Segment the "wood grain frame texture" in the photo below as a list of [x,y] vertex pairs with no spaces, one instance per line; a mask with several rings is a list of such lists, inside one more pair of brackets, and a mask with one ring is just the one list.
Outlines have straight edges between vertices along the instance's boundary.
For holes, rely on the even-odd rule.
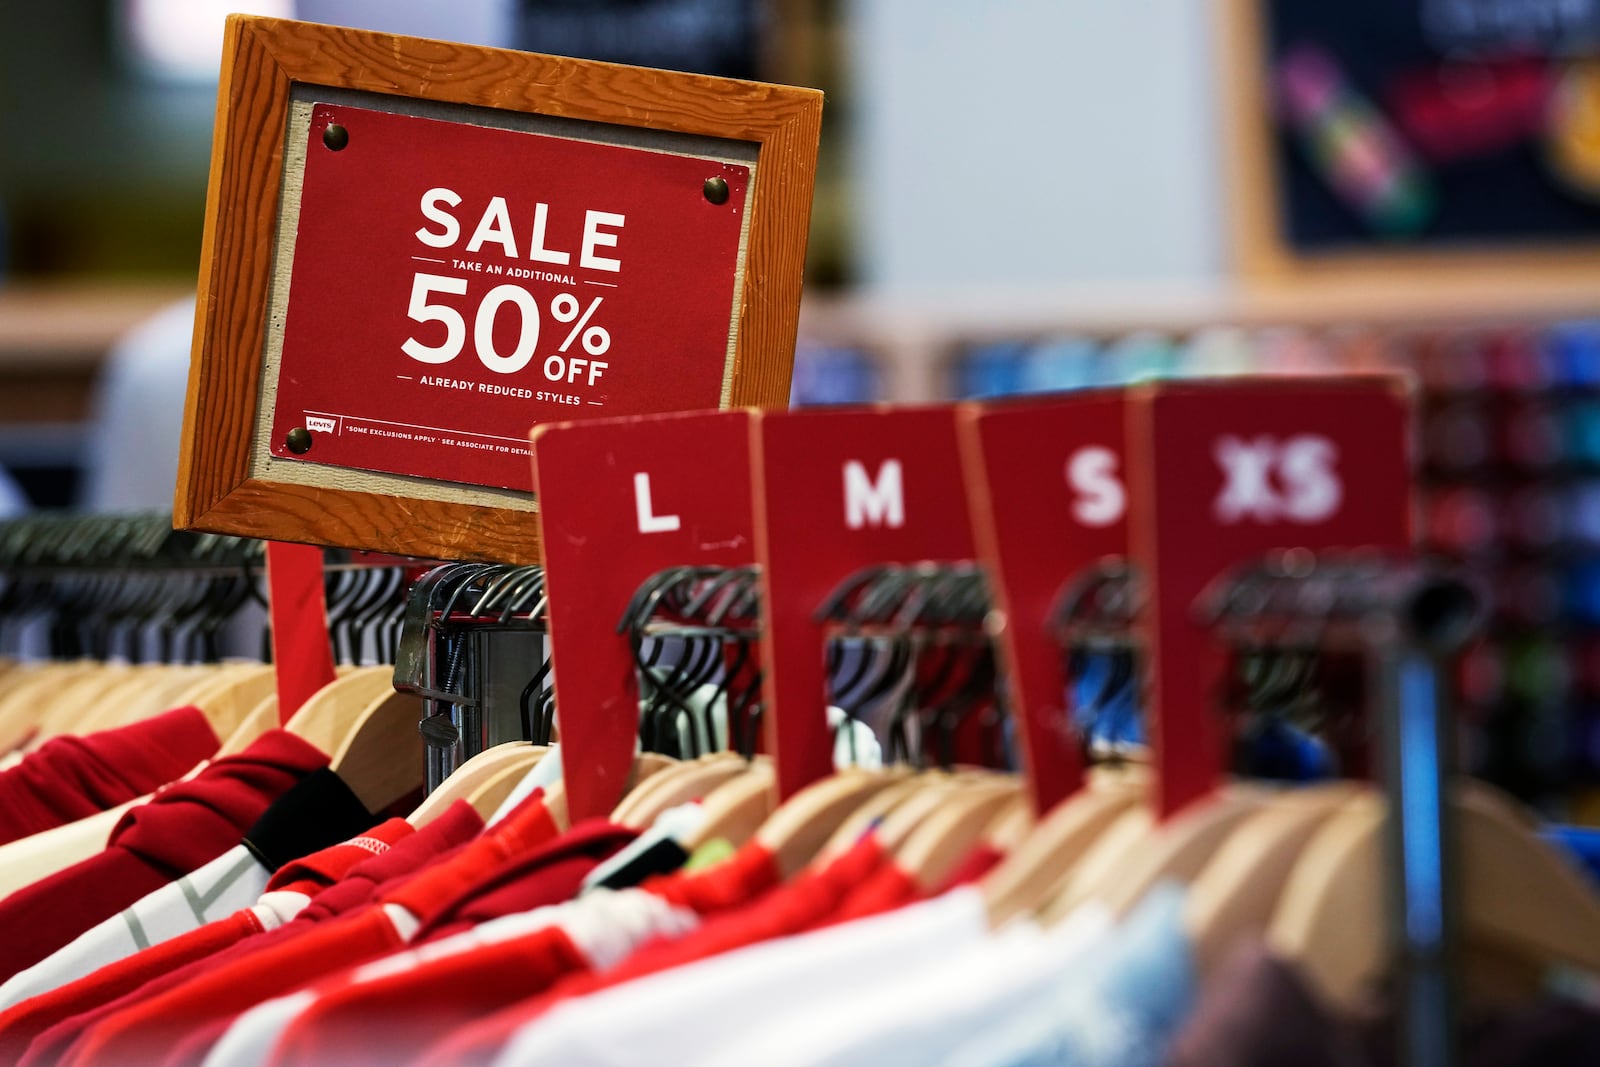
[[233,15],[227,21],[207,198],[196,319],[174,508],[175,527],[442,559],[479,559],[521,563],[540,561],[536,516],[521,510],[251,478],[251,441],[257,413],[291,86],[321,86],[754,143],[756,179],[744,263],[729,406],[783,407],[788,401],[822,110],[821,91],[428,40],[285,20]]
[[1430,251],[1368,251],[1303,253],[1290,246],[1280,226],[1281,192],[1273,159],[1273,130],[1266,68],[1266,6],[1273,0],[1217,0],[1215,37],[1226,160],[1224,170],[1234,266],[1246,281],[1270,285],[1341,283],[1375,287],[1503,276],[1559,278],[1569,284],[1575,276],[1590,276],[1600,286],[1600,245],[1512,244]]

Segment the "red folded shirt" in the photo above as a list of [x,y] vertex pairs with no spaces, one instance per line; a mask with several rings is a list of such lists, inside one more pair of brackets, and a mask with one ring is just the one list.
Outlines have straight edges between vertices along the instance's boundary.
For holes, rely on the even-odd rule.
[[206,975],[227,964],[304,935],[371,902],[378,889],[453,851],[483,828],[482,820],[467,803],[459,801],[426,825],[395,843],[387,852],[360,863],[337,883],[317,895],[296,918],[278,929],[231,944],[219,952],[171,968],[147,972],[137,988],[61,1020],[34,1040],[18,1067],[44,1067],[61,1062],[92,1027],[169,990],[203,980]]
[[377,901],[320,925],[308,933],[214,967],[184,983],[138,1001],[90,1026],[72,1046],[64,1063],[139,1063],[157,1061],[195,1030],[219,1018],[230,1018],[266,999],[292,991],[320,978],[399,948],[405,943],[385,907],[399,906],[424,922],[436,908],[491,872],[513,854],[536,847],[555,835],[556,827],[537,792],[502,821],[457,852],[438,861],[391,890],[381,891]]
[[[549,926],[517,940],[509,951],[495,944],[431,961],[405,971],[355,985],[349,972],[331,976],[318,986],[319,1002],[285,1033],[283,1049],[273,1062],[386,1065],[395,1058],[395,1049],[410,1050],[462,1023],[542,989],[558,977],[590,966],[587,958],[558,926]],[[512,859],[439,912],[420,929],[413,943],[445,938],[492,919],[568,901],[576,896],[587,874],[637,836],[635,831],[594,819],[576,827],[541,848]]]
[[[115,999],[144,985],[156,976],[214,954],[250,936],[263,932],[262,924],[252,909],[242,909],[234,914],[104,966],[90,974],[15,1005],[0,1014],[0,1062],[17,1062],[37,1036],[67,1018]],[[370,830],[354,840],[327,848],[282,867],[270,880],[267,891],[295,892],[310,897],[330,886],[352,868],[388,850],[393,843],[414,832],[404,820],[394,818]]]
[[48,956],[87,930],[177,878],[191,872],[234,846],[274,800],[311,771],[327,764],[327,756],[303,740],[279,729],[263,734],[244,753],[214,761],[193,779],[173,784],[149,802],[129,811],[112,831],[106,848],[96,855],[23,888],[0,902],[0,979],[8,978]]
[[220,743],[205,716],[194,707],[183,707],[124,726],[84,735],[54,737],[0,776],[0,844],[67,824],[141,797],[175,780],[215,753]]

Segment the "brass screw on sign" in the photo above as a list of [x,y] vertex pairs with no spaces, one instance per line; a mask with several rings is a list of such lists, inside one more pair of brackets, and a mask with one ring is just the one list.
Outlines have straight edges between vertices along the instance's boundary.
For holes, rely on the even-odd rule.
[[330,124],[325,128],[322,138],[326,147],[333,151],[339,151],[346,147],[349,142],[348,130],[343,126],[336,124]]
[[292,452],[299,454],[304,454],[312,448],[313,440],[311,433],[305,427],[296,427],[287,432],[285,441],[286,447]]
[[704,196],[711,204],[720,205],[726,203],[729,197],[729,185],[723,177],[713,177],[705,180],[703,187]]

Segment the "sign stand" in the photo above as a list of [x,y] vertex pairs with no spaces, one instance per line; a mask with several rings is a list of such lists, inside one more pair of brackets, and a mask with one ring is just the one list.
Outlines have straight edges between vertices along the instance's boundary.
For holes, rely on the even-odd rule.
[[412,38],[283,20],[231,16],[227,26],[174,523],[178,527],[435,558],[538,562],[528,431],[544,422],[787,403],[821,110],[820,92]]

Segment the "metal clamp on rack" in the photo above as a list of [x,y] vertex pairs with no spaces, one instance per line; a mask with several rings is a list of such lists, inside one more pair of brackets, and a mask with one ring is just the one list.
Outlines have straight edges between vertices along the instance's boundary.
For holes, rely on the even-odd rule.
[[554,698],[544,634],[546,630],[544,573],[542,567],[452,562],[432,569],[414,584],[408,596],[395,663],[394,688],[423,697],[424,717],[419,725],[426,751],[425,786],[431,792],[462,763],[487,748],[502,742],[537,738],[536,721],[548,721]]
[[1376,711],[1384,780],[1389,802],[1390,884],[1402,1004],[1402,1061],[1415,1067],[1443,1067],[1456,1062],[1455,934],[1459,893],[1451,809],[1446,793],[1454,749],[1448,667],[1481,629],[1487,614],[1484,596],[1466,579],[1417,561],[1362,554],[1319,556],[1305,550],[1289,550],[1235,572],[1216,583],[1199,602],[1200,615],[1231,642],[1260,645],[1292,636],[1325,649],[1359,649],[1373,669],[1369,706]]

